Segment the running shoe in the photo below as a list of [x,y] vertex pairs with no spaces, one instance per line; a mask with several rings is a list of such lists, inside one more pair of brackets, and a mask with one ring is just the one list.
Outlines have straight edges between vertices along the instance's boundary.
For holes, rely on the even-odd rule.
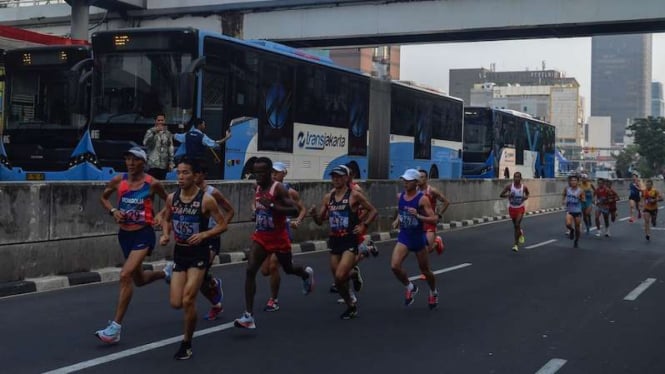
[[377,257],[379,254],[378,248],[377,248],[372,240],[369,240],[368,245],[369,250],[371,254],[375,257]]
[[436,236],[435,241],[435,250],[436,250],[438,255],[441,255],[443,252],[445,247],[441,237],[440,236]]
[[306,295],[310,294],[313,291],[315,283],[314,276],[314,272],[312,268],[308,266],[308,267],[305,268],[305,272],[309,274],[308,278],[304,279],[303,280],[303,293]]
[[363,286],[364,281],[363,280],[360,270],[358,266],[354,266],[352,270],[355,270],[355,276],[352,276],[351,279],[353,284],[353,288],[356,292],[360,292]]
[[362,243],[358,245],[358,250],[360,255],[364,257],[369,257],[370,253],[369,248],[365,243]]
[[212,306],[208,313],[204,316],[204,319],[209,321],[213,321],[217,319],[219,314],[223,313],[223,307],[221,304],[217,304]]
[[605,237],[610,237],[610,228],[608,227],[605,231]]
[[214,288],[214,295],[211,300],[213,304],[218,304],[222,302],[223,300],[224,295],[222,285],[222,280],[219,278],[214,278],[214,280],[216,284]]
[[413,284],[413,288],[412,290],[406,289],[405,298],[405,306],[409,306],[410,305],[414,302],[414,298],[416,294],[417,294],[419,290],[417,286],[418,285]]
[[165,282],[168,284],[170,284],[171,279],[173,271],[174,265],[174,263],[172,262],[168,262],[165,266],[163,270],[163,271],[165,275]]
[[174,359],[179,360],[187,360],[191,358],[193,354],[191,347],[191,343],[187,343],[183,341],[180,346],[178,350],[174,355]]
[[338,288],[337,290],[336,284],[333,283],[330,287],[329,292],[332,293],[338,293]]
[[430,294],[428,298],[428,305],[430,310],[436,309],[438,306],[438,293],[434,293],[436,294]]
[[[357,298],[355,294],[354,294],[352,290],[350,293],[351,300],[353,304],[356,304],[357,302]],[[337,301],[338,304],[344,304],[346,303],[344,299],[342,298],[338,298]]]
[[518,240],[519,245],[520,244],[524,244],[525,242],[525,238],[523,230],[522,230],[520,234],[520,236]]
[[578,248],[578,240],[575,240],[574,243],[574,248]]
[[646,235],[646,240],[649,241],[650,241],[650,236],[648,235]]
[[343,320],[349,320],[357,317],[357,306],[355,305],[351,306],[350,305],[347,309],[340,317]]
[[277,299],[270,298],[267,302],[266,305],[263,310],[267,312],[275,312],[279,310],[280,309],[279,304]]
[[512,250],[512,251],[517,252],[519,251],[518,245],[513,245]]
[[247,312],[244,312],[242,316],[234,321],[234,326],[239,328],[254,329],[256,328],[255,322],[253,316]]
[[109,321],[108,325],[105,329],[96,331],[95,334],[102,342],[109,344],[115,344],[120,341],[121,331],[121,326],[114,321]]
[[634,223],[635,219],[632,217],[630,217],[629,220],[630,223]]
[[597,237],[601,237],[602,234],[600,229],[598,229],[595,235]]

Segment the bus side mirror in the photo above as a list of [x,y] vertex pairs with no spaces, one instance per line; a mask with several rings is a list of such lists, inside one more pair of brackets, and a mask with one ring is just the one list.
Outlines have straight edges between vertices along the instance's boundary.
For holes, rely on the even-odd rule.
[[184,72],[179,75],[179,91],[180,107],[184,110],[192,110],[194,105],[193,101],[194,97],[195,81],[195,74],[192,72]]
[[70,70],[66,74],[67,83],[66,102],[70,112],[75,113],[80,115],[83,110],[78,103],[79,91],[79,80],[80,74],[78,71],[74,71]]

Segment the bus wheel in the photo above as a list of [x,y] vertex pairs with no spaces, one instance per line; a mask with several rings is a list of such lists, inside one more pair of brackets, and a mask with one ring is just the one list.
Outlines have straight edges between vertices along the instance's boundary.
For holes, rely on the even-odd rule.
[[429,179],[439,179],[439,171],[437,166],[436,165],[432,165],[429,172]]
[[246,180],[255,179],[254,175],[253,174],[253,166],[257,158],[255,157],[251,157],[245,164],[242,171],[241,178],[242,179]]
[[361,175],[360,173],[360,169],[356,161],[350,161],[347,165],[351,171],[353,178],[360,179]]

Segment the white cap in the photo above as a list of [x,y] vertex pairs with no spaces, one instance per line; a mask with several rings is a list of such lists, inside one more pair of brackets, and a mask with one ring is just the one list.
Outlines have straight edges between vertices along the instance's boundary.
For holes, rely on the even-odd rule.
[[126,155],[130,155],[130,154],[146,162],[147,162],[147,156],[145,151],[141,148],[137,146],[135,146],[130,149],[123,154]]
[[420,177],[420,173],[418,170],[414,169],[407,169],[404,173],[400,178],[409,181],[418,180]]
[[281,162],[274,162],[272,166],[272,169],[278,172],[286,172],[287,170],[287,168],[285,164]]

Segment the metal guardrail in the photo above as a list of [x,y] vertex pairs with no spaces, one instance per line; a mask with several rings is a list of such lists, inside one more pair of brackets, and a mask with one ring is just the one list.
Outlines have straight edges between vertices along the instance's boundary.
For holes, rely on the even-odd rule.
[[0,0],[0,8],[12,8],[21,7],[36,6],[45,5],[60,4],[64,4],[67,2],[64,0]]

